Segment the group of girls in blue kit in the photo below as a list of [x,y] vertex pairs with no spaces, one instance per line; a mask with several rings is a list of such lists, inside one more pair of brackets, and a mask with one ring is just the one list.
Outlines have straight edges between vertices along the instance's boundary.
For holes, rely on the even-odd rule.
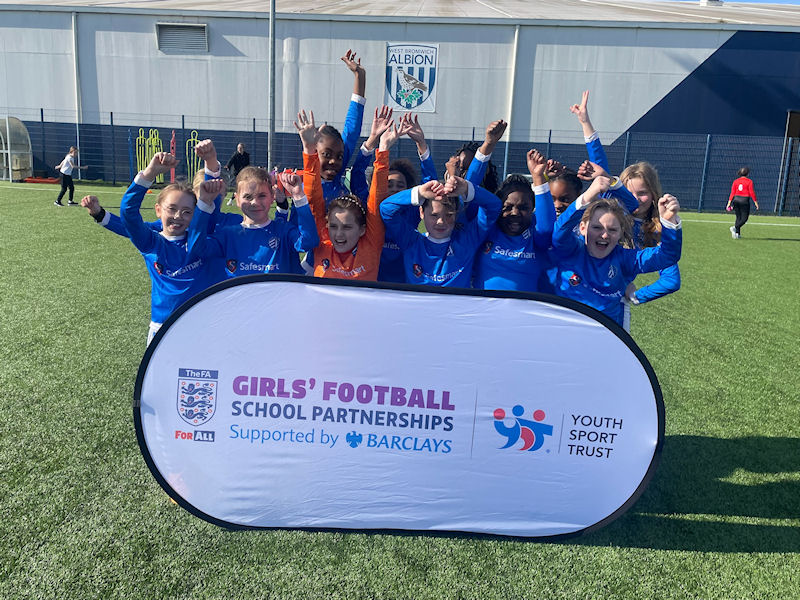
[[[261,167],[247,167],[238,175],[236,201],[242,215],[219,211],[225,185],[218,179],[220,167],[212,141],[202,141],[195,150],[206,166],[191,188],[173,183],[162,190],[156,204],[157,222],[144,224],[139,212],[143,197],[157,176],[175,167],[175,157],[160,152],[136,178],[123,199],[120,219],[104,211],[93,196],[82,201],[94,218],[109,229],[130,238],[143,255],[152,281],[152,313],[149,340],[175,308],[199,291],[225,278],[256,273],[301,273],[300,258],[306,252],[305,271],[313,276],[493,290],[543,291],[570,298],[597,309],[627,329],[630,304],[646,302],[677,290],[681,282],[677,266],[681,248],[679,205],[674,196],[662,195],[656,171],[645,162],[630,166],[617,177],[611,177],[607,159],[588,115],[588,93],[572,108],[583,128],[589,159],[574,173],[532,148],[527,154],[528,177],[512,175],[499,184],[490,158],[507,125],[502,119],[488,125],[483,144],[462,147],[447,163],[443,178],[438,177],[418,117],[408,114],[395,119],[387,106],[376,110],[369,138],[356,150],[364,112],[364,69],[351,51],[342,58],[354,75],[354,89],[342,135],[331,126],[315,127],[313,116],[300,112],[296,124],[303,146],[304,175],[282,172],[277,181]],[[422,177],[419,184],[412,164],[404,159],[389,161],[389,148],[404,134],[416,143]],[[639,273],[660,271],[660,279],[638,290],[632,283]],[[348,193],[342,173],[355,152]],[[375,168],[371,189],[367,186],[365,170],[374,156]],[[274,218],[270,216],[273,200],[280,202]],[[580,177],[592,181],[585,192]]]

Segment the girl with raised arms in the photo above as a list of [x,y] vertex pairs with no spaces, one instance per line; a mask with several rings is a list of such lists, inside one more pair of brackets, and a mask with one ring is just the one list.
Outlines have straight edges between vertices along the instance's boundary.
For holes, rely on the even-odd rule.
[[384,240],[384,226],[379,213],[379,205],[387,193],[389,165],[389,150],[399,137],[398,130],[392,119],[392,111],[386,106],[376,110],[369,138],[365,144],[369,148],[376,147],[374,168],[366,212],[357,197],[351,194],[338,197],[330,202],[326,212],[320,177],[320,164],[316,149],[318,133],[312,112],[301,111],[295,123],[303,145],[304,182],[321,243],[313,250],[313,275],[319,277],[372,281],[377,279],[380,256]]
[[[632,233],[632,245],[637,249],[652,247],[660,243],[662,230],[661,221],[656,203],[662,195],[662,189],[656,169],[647,162],[639,162],[625,168],[619,176],[620,181],[630,193],[635,201],[632,206],[626,201],[633,218]],[[632,304],[639,304],[660,298],[678,290],[681,284],[680,272],[677,263],[659,271],[659,279],[653,283],[638,289],[631,283],[624,298]],[[571,112],[576,115],[581,124],[589,156],[589,160],[609,172],[608,160],[598,135],[590,120],[588,110],[588,100],[589,94],[588,90],[583,92],[581,104],[570,106]]]
[[555,220],[555,209],[544,173],[547,165],[545,158],[536,150],[530,150],[527,155],[527,162],[533,185],[520,175],[512,175],[504,181],[497,193],[503,203],[500,215],[489,231],[487,238],[476,256],[473,287],[481,289],[537,291],[539,279],[542,269],[548,267],[545,257],[552,240],[553,227]]
[[[381,205],[380,210],[388,233],[396,242],[402,253],[407,283],[441,286],[469,287],[476,249],[482,244],[500,212],[501,203],[497,196],[459,177],[453,176],[444,185],[437,181],[432,181],[389,197]],[[464,204],[468,205],[473,202],[477,209],[476,217],[455,229],[457,214]],[[418,211],[426,229],[426,234],[421,234],[404,213],[410,206]]]
[[[609,188],[611,180],[602,174],[593,180],[590,186],[556,221],[553,236],[553,250],[551,256],[557,264],[556,294],[579,301],[604,313],[622,326],[624,322],[624,307],[622,301],[627,287],[639,273],[656,271],[676,263],[680,257],[682,239],[677,198],[666,194],[657,201],[662,227],[662,243],[657,246],[638,250],[623,247],[622,242],[630,242],[631,222],[629,215],[615,199],[601,197]],[[574,232],[576,225],[579,229],[580,236]]]

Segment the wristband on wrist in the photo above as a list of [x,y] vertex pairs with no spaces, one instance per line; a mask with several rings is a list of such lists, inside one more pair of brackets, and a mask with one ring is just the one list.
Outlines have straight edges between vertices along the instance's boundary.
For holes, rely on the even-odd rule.
[[101,223],[103,220],[105,216],[106,212],[104,208],[100,206],[100,212],[96,215],[91,215],[97,223]]

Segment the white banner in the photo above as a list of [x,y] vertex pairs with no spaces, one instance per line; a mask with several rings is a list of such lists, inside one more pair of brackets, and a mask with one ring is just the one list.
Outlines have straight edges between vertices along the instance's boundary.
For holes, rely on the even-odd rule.
[[420,112],[435,112],[439,44],[431,44],[387,43],[385,82],[385,98],[384,103],[394,110]]
[[653,470],[663,437],[663,405],[655,375],[640,350],[621,328],[579,304],[544,296],[431,289],[414,291],[283,276],[253,276],[226,282],[184,304],[165,324],[145,354],[136,383],[134,414],[139,442],[149,467],[166,491],[184,507],[210,522],[233,526],[457,531],[535,537],[572,534],[605,524],[623,512],[640,495]]

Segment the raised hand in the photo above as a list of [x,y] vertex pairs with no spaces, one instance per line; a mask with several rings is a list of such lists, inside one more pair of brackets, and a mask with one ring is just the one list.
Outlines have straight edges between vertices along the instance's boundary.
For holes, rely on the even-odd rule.
[[553,178],[557,177],[565,172],[566,168],[563,164],[558,161],[554,159],[548,159],[546,164],[545,173],[548,178]]
[[594,129],[589,118],[588,107],[589,91],[585,90],[582,94],[581,103],[570,106],[569,110],[578,117],[578,119],[581,124],[583,132],[585,137],[589,137],[594,133]]
[[98,197],[91,195],[85,195],[80,201],[81,206],[88,209],[89,214],[94,217],[100,214],[101,208]]
[[396,124],[392,123],[390,127],[383,132],[380,138],[379,146],[379,150],[384,151],[388,150],[396,143],[400,136],[398,128]]
[[453,196],[466,196],[468,192],[468,185],[465,179],[457,176],[453,176],[448,179],[444,186],[444,195]]
[[608,190],[612,181],[609,177],[602,175],[598,175],[593,179],[591,184],[584,194],[584,199],[590,201],[597,199],[600,195]]
[[658,201],[658,206],[660,217],[665,220],[675,223],[678,223],[678,215],[680,208],[677,198],[669,194],[664,194]]
[[365,71],[361,65],[361,59],[357,57],[357,53],[349,48],[345,55],[340,58],[345,63],[349,70],[355,74],[357,74],[361,71],[362,75]]
[[301,110],[297,115],[297,120],[292,122],[297,130],[302,142],[304,154],[316,154],[316,147],[319,136],[319,132],[315,125],[313,110],[306,114],[305,110]]
[[152,181],[158,176],[166,173],[177,166],[178,161],[174,155],[166,152],[158,152],[153,157],[148,165],[142,173],[145,178]]
[[508,123],[501,119],[491,122],[486,128],[484,141],[479,149],[481,153],[487,156],[491,155],[500,139],[504,133],[508,125]]
[[201,159],[207,162],[213,162],[217,160],[217,154],[216,149],[211,139],[205,139],[196,144],[194,151],[196,155]]
[[608,173],[599,165],[590,161],[586,160],[580,166],[577,173],[578,178],[587,181],[589,181],[599,176],[610,177]]
[[544,182],[544,175],[547,164],[545,157],[536,149],[530,149],[527,154],[527,164],[529,172],[534,179],[538,178],[542,180],[541,183],[534,182],[537,186]]
[[491,122],[487,127],[485,133],[485,142],[496,145],[504,133],[508,125],[509,124],[502,119]]
[[581,123],[589,121],[588,109],[588,105],[589,91],[585,90],[582,94],[581,104],[575,104],[571,105],[569,109],[572,113],[576,115]]
[[296,173],[292,172],[283,172],[279,174],[279,178],[285,190],[295,199],[301,198],[304,194],[302,177]]
[[444,185],[438,181],[432,180],[423,184],[418,187],[418,195],[428,200],[433,200],[445,195],[444,189]]
[[383,133],[389,129],[393,124],[393,110],[386,105],[379,106],[381,107],[376,107],[373,120],[371,127],[369,136],[365,143],[366,148],[371,151],[376,148]]
[[366,77],[365,71],[361,64],[361,59],[356,57],[356,52],[349,49],[341,59],[347,66],[350,71],[354,73],[354,85],[353,92],[358,95],[363,97],[365,95]]
[[445,164],[445,178],[446,180],[457,175],[459,169],[460,163],[459,157],[455,156],[451,156]]
[[200,185],[198,191],[198,200],[210,205],[214,202],[215,198],[227,190],[227,187],[223,179],[213,179],[204,181]]

